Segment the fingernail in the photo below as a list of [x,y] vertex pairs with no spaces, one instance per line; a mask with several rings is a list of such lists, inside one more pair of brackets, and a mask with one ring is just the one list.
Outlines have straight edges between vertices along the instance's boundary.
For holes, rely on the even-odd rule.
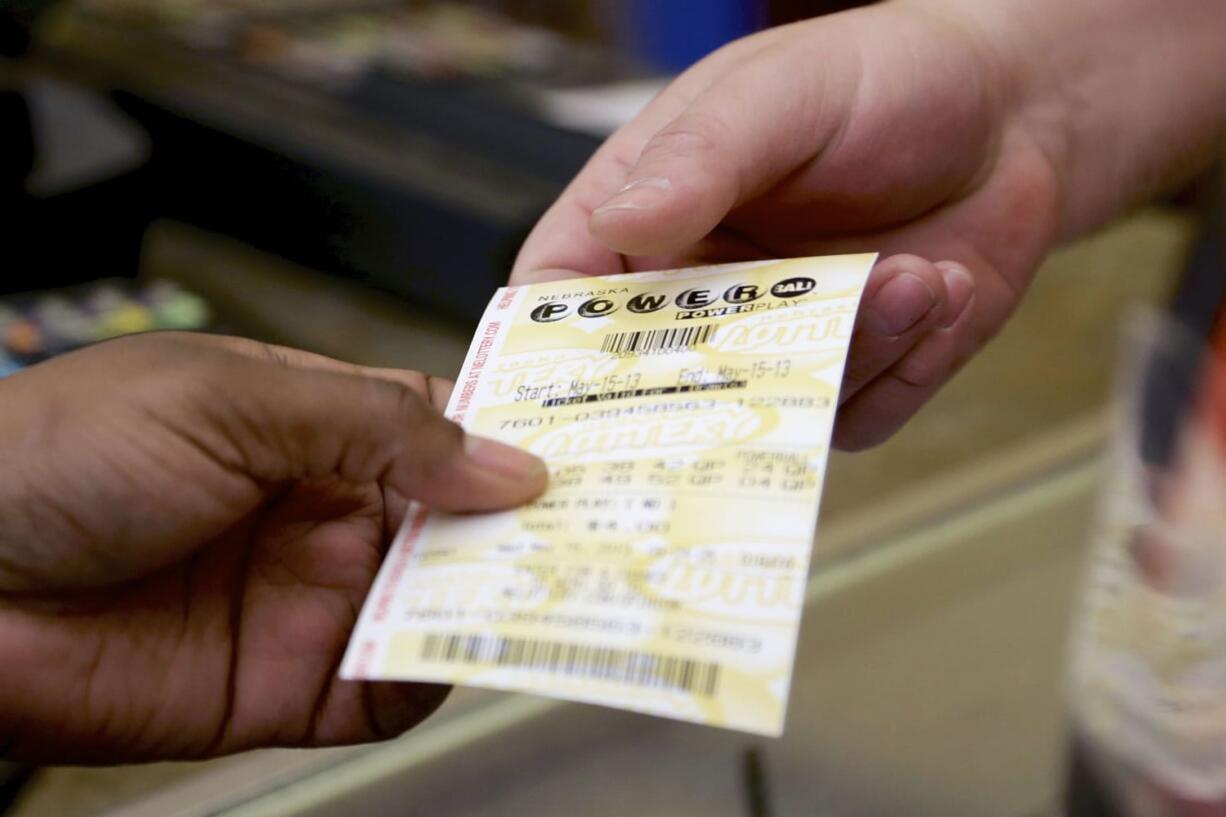
[[922,320],[936,304],[936,295],[922,279],[910,273],[902,273],[897,275],[876,292],[866,312],[866,322],[871,330],[888,337],[894,337],[902,334]]
[[653,208],[666,198],[673,188],[668,178],[658,177],[644,177],[630,182],[596,210],[596,213],[615,210],[643,210]]
[[941,328],[947,328],[956,323],[970,302],[975,290],[975,282],[973,277],[967,269],[957,262],[943,261],[936,264],[942,276],[946,286],[948,297],[944,317],[940,324]]
[[547,470],[544,462],[537,457],[522,449],[487,438],[469,434],[465,439],[464,446],[467,457],[478,466],[508,478],[519,479],[536,479]]

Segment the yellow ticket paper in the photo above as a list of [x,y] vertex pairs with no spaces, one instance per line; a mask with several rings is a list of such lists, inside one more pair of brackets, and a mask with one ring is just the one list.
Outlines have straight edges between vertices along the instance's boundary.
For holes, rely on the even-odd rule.
[[875,256],[851,255],[580,279],[499,290],[480,324],[447,413],[471,432],[521,446],[546,459],[552,476],[549,491],[534,504],[509,512],[461,517],[415,508],[398,535],[363,611],[341,671],[345,678],[431,681],[527,692],[766,734],[782,733],[800,613],[838,393],[859,300]]

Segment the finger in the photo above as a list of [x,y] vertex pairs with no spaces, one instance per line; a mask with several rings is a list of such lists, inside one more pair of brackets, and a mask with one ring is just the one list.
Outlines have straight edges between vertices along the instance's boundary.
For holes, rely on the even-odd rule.
[[881,443],[892,435],[956,372],[972,351],[983,345],[975,314],[975,299],[974,295],[951,327],[933,329],[893,366],[870,381],[840,408],[834,434],[834,447],[850,451],[861,450]]
[[621,256],[591,233],[588,226],[593,212],[625,185],[648,141],[688,108],[692,101],[725,76],[751,62],[788,36],[788,27],[779,27],[737,41],[720,49],[685,72],[660,94],[635,118],[606,141],[537,224],[520,250],[510,280],[513,286],[587,275],[607,275],[625,271]]
[[270,482],[334,476],[357,483],[380,480],[403,495],[443,509],[458,511],[489,510],[523,504],[543,491],[548,477],[543,462],[526,452],[489,439],[468,435],[432,408],[416,388],[392,380],[349,373],[303,369],[252,360],[248,366],[238,366],[224,357],[215,382],[222,384],[227,400],[210,408],[209,416],[215,426],[212,444],[224,452],[229,447],[231,468],[241,468],[257,479]]
[[974,292],[974,280],[962,265],[947,261],[933,263],[913,255],[896,255],[881,261],[872,272],[864,296],[864,304],[859,313],[839,401],[845,404],[874,379],[894,365],[924,339],[932,329],[952,326],[964,311]]
[[452,382],[416,371],[390,368],[362,366],[302,350],[235,336],[172,332],[166,335],[173,337],[178,336],[190,343],[201,343],[234,352],[258,360],[271,362],[299,368],[379,378],[403,384],[430,400],[440,411],[444,408],[448,397],[444,396],[441,403],[435,402],[438,394],[450,395]]
[[687,102],[674,84],[657,97],[636,119],[616,133],[601,146],[559,198],[542,217],[527,238],[516,259],[510,279],[513,286],[571,278],[577,275],[609,275],[626,271],[620,255],[592,235],[589,230],[589,221],[594,210],[626,182],[627,172],[652,134],[684,109]]
[[427,400],[439,413],[445,410],[454,387],[454,381],[416,371],[382,367],[363,366],[342,361],[302,350],[232,336],[203,335],[231,350],[259,359],[265,359],[295,367],[384,379],[407,386]]
[[[779,48],[745,64],[709,88],[646,143],[621,189],[592,213],[590,231],[612,249],[627,255],[664,255],[678,252],[709,235],[735,207],[771,188],[819,154],[839,130],[851,102],[855,84],[848,71],[814,71],[811,53]],[[810,78],[799,89],[781,84],[778,78],[802,71]]]
[[[886,255],[905,251],[925,258],[954,259],[974,278],[972,294],[953,327],[929,332],[911,351],[879,376],[840,408],[835,445],[856,450],[880,443],[903,424],[936,389],[993,336],[1012,314],[1054,237],[1058,187],[1039,158],[1024,155],[1014,157],[973,194],[910,224],[878,233],[842,239],[825,239],[805,244],[804,253],[817,255],[879,249]],[[995,236],[996,241],[980,241],[984,236]],[[1028,214],[1020,221],[1018,213]]]
[[363,684],[368,703],[367,711],[372,733],[377,739],[386,739],[398,736],[418,725],[437,710],[446,700],[451,690],[448,686],[434,684],[391,682],[369,682]]
[[[315,713],[313,726],[305,741],[297,734],[279,742],[304,747],[326,747],[394,738],[418,725],[441,707],[452,689],[447,686],[424,683],[350,681],[336,677],[332,665],[324,668],[329,678],[328,688]],[[267,676],[283,684],[277,676],[285,674],[284,665],[268,671]],[[317,674],[320,668],[316,666],[305,671]],[[265,715],[266,705],[255,716]],[[267,695],[276,695],[276,689],[270,689]],[[293,720],[292,716],[280,720]]]
[[447,379],[430,377],[428,380],[429,399],[432,406],[440,412],[445,410],[449,402],[454,389],[455,382]]

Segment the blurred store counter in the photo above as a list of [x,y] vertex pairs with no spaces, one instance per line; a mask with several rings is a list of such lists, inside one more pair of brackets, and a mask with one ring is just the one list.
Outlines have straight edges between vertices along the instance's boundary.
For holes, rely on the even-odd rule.
[[[454,3],[428,7],[392,0],[314,2],[85,0],[64,3],[42,25],[34,56],[39,71],[108,96],[147,133],[151,154],[138,179],[155,216],[191,223],[320,270],[349,277],[414,299],[453,316],[477,319],[488,291],[505,281],[516,249],[532,225],[601,143],[600,129],[633,115],[649,96],[651,86],[624,85],[645,75],[632,61],[600,46]],[[608,84],[621,91],[594,108],[577,106],[564,89]]]

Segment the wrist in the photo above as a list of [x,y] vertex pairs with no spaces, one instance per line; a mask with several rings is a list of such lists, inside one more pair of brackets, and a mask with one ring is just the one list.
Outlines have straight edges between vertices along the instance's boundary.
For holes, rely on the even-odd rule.
[[1062,188],[1059,234],[1065,239],[1086,232],[1133,206],[1186,180],[1210,161],[1226,131],[1226,61],[1219,55],[1226,36],[1226,7],[1218,0],[1016,0],[989,4],[974,0],[896,0],[957,21],[974,32],[983,50],[995,64],[1006,101],[1006,129],[1019,133],[1042,150]]

